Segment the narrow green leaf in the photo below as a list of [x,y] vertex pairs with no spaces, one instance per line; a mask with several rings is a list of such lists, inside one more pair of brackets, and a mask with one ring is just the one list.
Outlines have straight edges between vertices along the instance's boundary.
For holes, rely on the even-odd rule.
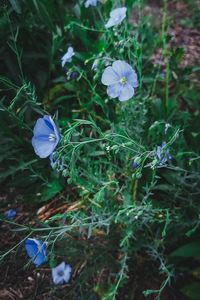
[[200,242],[192,242],[180,247],[181,248],[178,248],[174,251],[171,253],[171,256],[188,257],[199,257],[200,255]]
[[189,297],[189,299],[194,300],[199,300],[200,298],[200,284],[199,282],[195,282],[191,284],[184,287],[181,291],[185,296]]

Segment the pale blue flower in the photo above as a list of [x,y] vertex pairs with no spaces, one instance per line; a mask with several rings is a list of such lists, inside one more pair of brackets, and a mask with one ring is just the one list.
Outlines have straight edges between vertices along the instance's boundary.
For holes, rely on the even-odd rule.
[[99,0],[87,0],[85,3],[85,7],[88,8],[90,6],[96,6],[98,1]]
[[56,158],[55,157],[56,153],[52,153],[49,158],[50,158],[50,164],[52,168],[57,170],[59,172],[63,170],[64,168],[64,157],[60,158],[62,159]]
[[68,282],[70,279],[72,270],[70,265],[69,264],[65,264],[65,262],[63,262],[56,267],[52,269],[52,277],[54,284],[61,284],[68,283]]
[[159,146],[157,146],[155,153],[155,158],[159,161],[159,165],[163,165],[167,163],[172,157],[169,151],[169,149],[166,149],[166,142],[164,142]]
[[60,140],[60,135],[56,126],[51,116],[46,115],[42,118],[39,118],[36,123],[33,133],[34,133],[32,140],[32,145],[36,154],[41,158],[45,158],[49,156],[53,152]]
[[123,8],[117,8],[111,11],[110,14],[110,18],[106,24],[105,25],[106,28],[108,28],[119,25],[125,18],[126,16],[127,8],[125,7],[121,7]]
[[63,68],[64,66],[67,62],[71,62],[72,61],[72,57],[75,55],[74,50],[72,47],[69,47],[67,51],[61,59],[61,64]]
[[5,216],[9,219],[14,219],[16,215],[16,211],[14,209],[10,209],[5,212]]
[[25,241],[25,247],[27,254],[31,259],[33,263],[37,266],[39,266],[43,264],[46,260],[46,243],[40,240],[29,238],[26,240]]
[[110,66],[105,69],[102,75],[101,81],[104,85],[108,86],[107,90],[107,94],[112,98],[117,98],[117,96],[120,101],[124,101],[128,100],[133,97],[134,93],[134,88],[138,87],[138,82],[137,75],[133,68],[127,63],[125,61],[117,60]]

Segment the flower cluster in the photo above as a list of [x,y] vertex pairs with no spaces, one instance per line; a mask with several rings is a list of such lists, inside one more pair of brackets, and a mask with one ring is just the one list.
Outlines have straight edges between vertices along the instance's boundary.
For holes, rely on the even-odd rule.
[[[109,62],[112,61],[112,65],[106,66],[101,77],[101,83],[107,87],[107,95],[113,99],[118,98],[118,100],[123,102],[132,99],[139,84],[137,74],[133,67],[128,62],[119,59],[113,60],[109,58]],[[60,157],[56,149],[61,139],[59,130],[51,116],[46,115],[43,117],[38,119],[35,125],[33,132],[32,145],[36,154],[41,158],[45,158],[49,157],[51,167],[59,171],[63,171],[65,162],[64,157]],[[47,255],[46,251],[47,247],[46,243],[40,240],[28,238],[25,242],[25,248],[30,259],[37,267],[41,265],[46,261]],[[70,265],[63,262],[56,267],[52,268],[52,276],[54,284],[61,284],[68,283],[70,279],[72,270]],[[120,7],[111,11],[108,19],[105,25],[106,31],[110,28],[115,26],[119,26],[126,17],[127,11],[127,7]],[[165,141],[161,146],[158,146],[154,153],[154,159],[162,166],[168,162],[171,158],[169,151],[166,147]],[[73,48],[69,47],[61,59],[61,66],[64,67],[66,63],[71,63],[75,53]],[[98,0],[88,0],[84,2],[86,8],[97,5]],[[92,67],[92,70],[96,70],[98,66],[99,57],[95,57]],[[139,161],[134,160],[131,167],[135,170],[139,169],[140,165]],[[77,72],[73,72],[71,78],[77,79]]]
[[[135,71],[126,61],[117,60],[110,66],[106,67],[102,75],[101,82],[107,86],[107,94],[112,98],[117,98],[121,101],[126,101],[132,98],[134,94],[135,90],[134,89],[138,86],[138,82],[137,75]],[[50,163],[53,169],[55,169],[57,165],[59,171],[63,170],[64,165],[64,161],[63,157],[62,160],[54,159],[54,151],[58,144],[60,140],[60,135],[58,130],[51,116],[46,115],[42,118],[39,118],[36,123],[33,132],[32,145],[34,149],[36,154],[41,158],[50,157]],[[108,21],[105,25],[107,29],[111,27],[119,25],[124,20],[126,16],[127,9],[128,8],[124,7],[114,9],[110,13],[110,17]],[[71,62],[72,58],[75,54],[73,47],[69,47],[67,51],[61,59],[61,64],[63,68],[67,62]],[[96,0],[87,0],[85,3],[85,7],[96,6],[98,1]],[[97,68],[97,60],[95,60],[92,66],[93,70]]]
[[[45,263],[47,255],[46,251],[47,247],[46,243],[40,240],[36,239],[28,238],[25,242],[25,247],[27,254],[30,258],[33,263],[38,267]],[[67,283],[70,279],[72,270],[71,266],[67,264],[63,262],[53,269],[52,267],[52,277],[54,284],[62,284]]]

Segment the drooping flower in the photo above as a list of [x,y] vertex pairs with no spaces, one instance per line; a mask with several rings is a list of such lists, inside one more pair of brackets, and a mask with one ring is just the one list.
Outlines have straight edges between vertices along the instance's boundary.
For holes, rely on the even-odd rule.
[[92,65],[91,70],[96,70],[97,69],[98,61],[99,60],[95,59]]
[[155,158],[159,161],[159,165],[163,165],[167,163],[172,157],[169,151],[169,149],[166,149],[166,142],[161,142],[163,143],[159,146],[157,146],[155,153]]
[[37,266],[39,266],[43,264],[46,260],[46,243],[40,240],[29,238],[26,240],[25,241],[25,247],[27,254],[31,259],[33,263]]
[[14,209],[10,209],[5,212],[5,216],[9,219],[14,219],[16,215],[16,211]]
[[77,73],[79,72],[73,71],[70,75],[70,79],[75,80],[77,79],[79,74]]
[[108,86],[107,89],[107,94],[112,98],[117,98],[117,96],[120,101],[124,101],[128,100],[133,97],[134,93],[134,88],[138,87],[138,82],[137,75],[133,68],[127,63],[125,61],[117,60],[110,66],[105,69],[102,75],[101,81],[104,85]]
[[63,262],[56,267],[52,269],[52,277],[54,284],[61,284],[68,283],[68,282],[70,279],[72,270],[70,265],[69,264],[65,264],[65,262]]
[[111,11],[110,13],[110,17],[108,21],[105,25],[106,28],[108,28],[119,25],[125,18],[126,16],[127,8],[125,7],[121,7],[123,8],[117,8]]
[[63,170],[64,168],[64,157],[60,158],[62,159],[56,158],[54,158],[55,153],[52,153],[49,158],[50,158],[50,164],[52,168],[57,170],[59,172]]
[[64,66],[67,62],[71,62],[72,60],[72,58],[75,54],[74,49],[71,47],[69,47],[67,51],[61,59],[61,64],[63,68]]
[[32,145],[36,154],[41,158],[45,158],[49,156],[53,152],[60,140],[60,135],[56,126],[51,116],[45,115],[43,118],[39,118],[36,123],[34,129],[33,133],[34,133],[32,140]]
[[88,8],[90,6],[96,6],[98,1],[99,0],[87,0],[85,3],[85,7]]
[[133,161],[132,166],[133,169],[137,169],[139,166],[139,164],[137,162]]

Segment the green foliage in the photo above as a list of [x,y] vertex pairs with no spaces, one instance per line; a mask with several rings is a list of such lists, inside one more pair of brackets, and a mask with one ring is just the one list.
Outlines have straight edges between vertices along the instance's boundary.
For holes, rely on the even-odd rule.
[[187,244],[177,249],[171,254],[172,256],[185,257],[199,257],[200,255],[200,243],[198,242],[194,242]]
[[193,300],[197,300],[199,299],[200,289],[200,284],[197,282],[195,282],[191,284],[186,286],[187,287],[184,287],[182,291],[184,295],[186,295],[189,299]]
[[[0,11],[0,68],[1,72],[0,81],[0,182],[6,194],[11,190],[23,195],[23,201],[46,202],[56,198],[67,207],[65,212],[57,213],[36,227],[13,223],[16,231],[37,235],[48,242],[48,255],[50,266],[55,266],[59,259],[67,260],[77,271],[68,293],[69,299],[126,299],[141,299],[153,295],[158,300],[181,270],[180,257],[198,256],[200,215],[199,198],[200,191],[199,158],[199,88],[196,78],[199,68],[195,66],[181,67],[180,63],[184,53],[184,48],[172,48],[168,35],[169,20],[166,5],[162,5],[162,14],[159,26],[154,23],[154,15],[144,15],[144,4],[142,0],[118,1],[127,6],[130,19],[132,7],[137,13],[137,18],[130,22],[125,21],[118,27],[105,31],[104,23],[108,18],[111,9],[118,2],[108,0],[94,8],[84,8],[83,1],[11,0]],[[45,114],[53,115],[58,125],[62,138],[55,155],[60,159],[64,157],[64,168],[60,173],[51,168],[48,159],[41,160],[35,155],[31,145],[32,131],[37,118]],[[125,60],[137,70],[139,82],[134,98],[126,102],[108,98],[105,87],[101,83],[101,76],[106,64],[118,59]],[[170,151],[173,159],[163,167],[155,155],[156,147],[166,140],[165,152]],[[62,70],[60,60],[69,45],[74,47],[76,54],[72,61]],[[183,293],[192,299],[196,299],[199,283],[183,288]],[[160,64],[155,62],[151,56],[159,49],[161,53]],[[21,243],[2,254],[2,259],[19,247]],[[190,263],[186,262],[184,272],[186,279],[190,271]],[[90,70],[95,59],[97,62],[97,71]],[[77,72],[78,77],[72,81],[71,76],[72,72]],[[54,295],[62,294],[62,290],[56,290]],[[138,164],[137,169],[132,167],[133,162]],[[195,16],[194,25],[198,21]]]

